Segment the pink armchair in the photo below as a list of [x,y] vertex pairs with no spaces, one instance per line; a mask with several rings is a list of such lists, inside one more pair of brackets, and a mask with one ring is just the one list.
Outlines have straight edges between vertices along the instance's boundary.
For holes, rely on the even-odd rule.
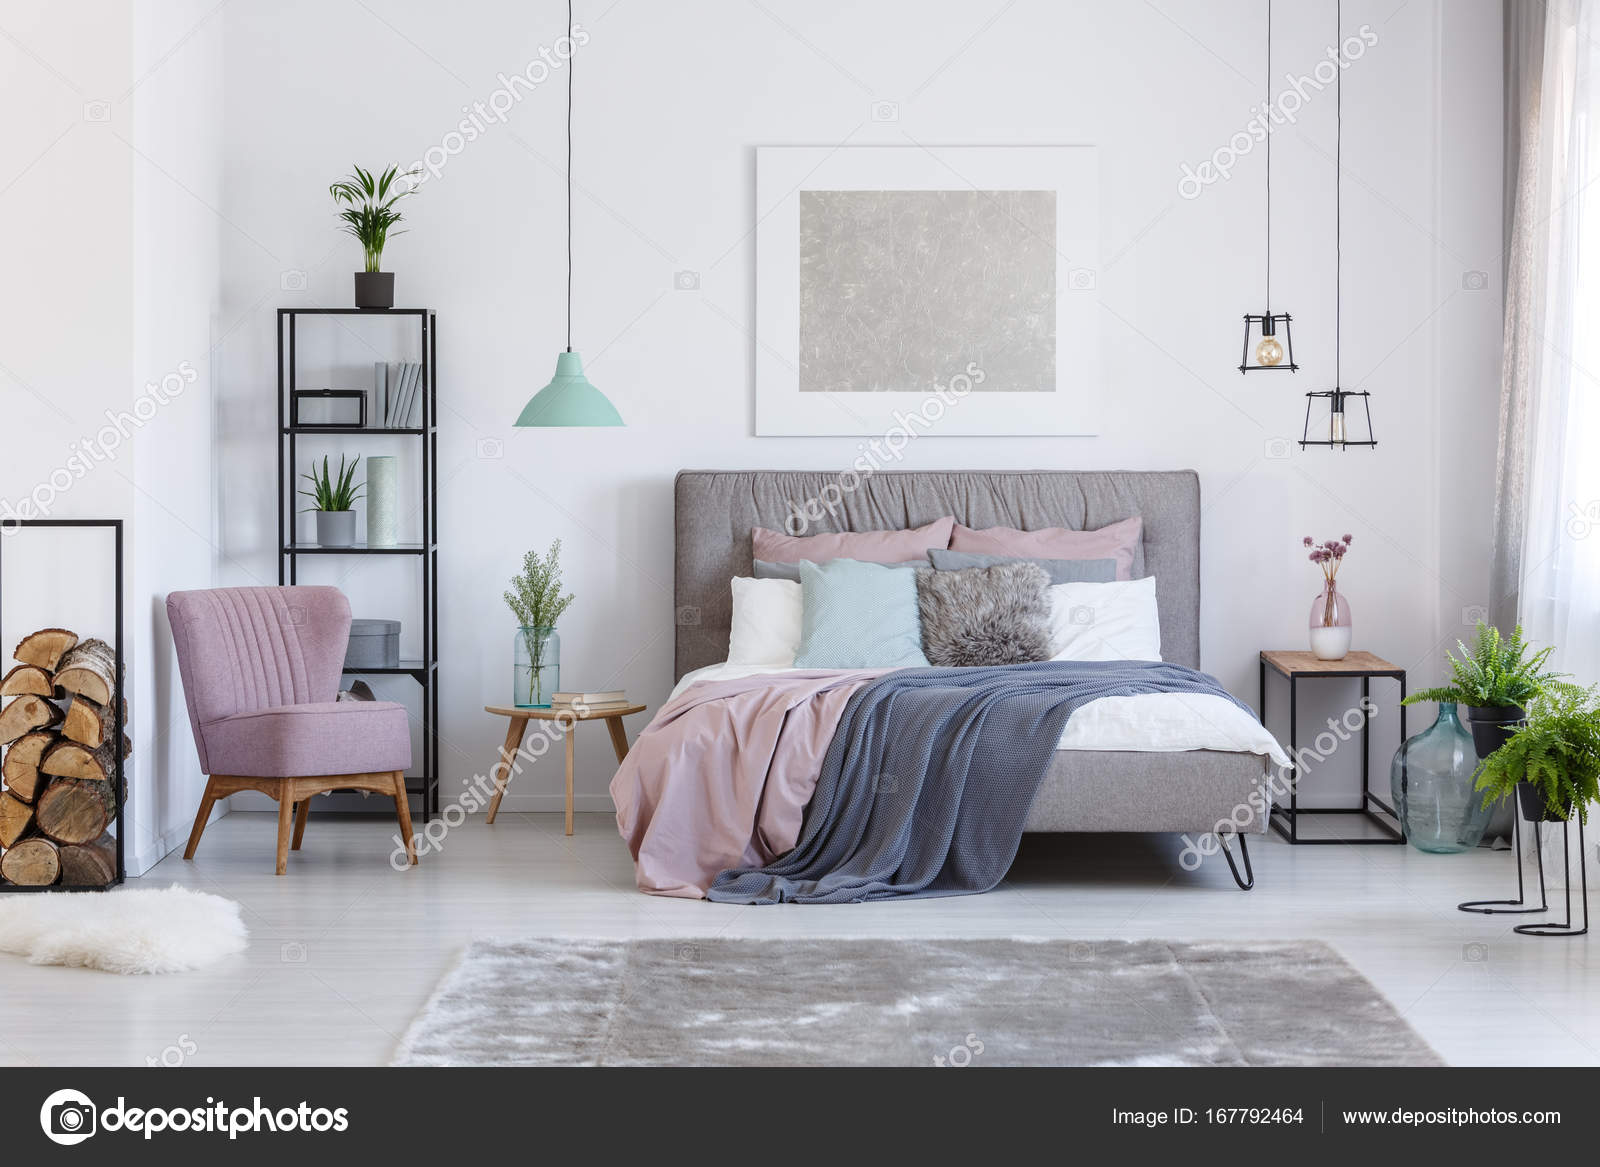
[[195,744],[208,782],[184,856],[192,860],[216,800],[243,790],[260,791],[279,803],[276,874],[285,875],[293,819],[292,849],[301,848],[311,796],[331,790],[362,790],[392,795],[409,859],[414,865],[416,856],[403,773],[411,762],[410,733],[405,707],[389,702],[337,702],[337,695],[351,621],[348,600],[336,587],[238,587],[170,593],[167,603]]

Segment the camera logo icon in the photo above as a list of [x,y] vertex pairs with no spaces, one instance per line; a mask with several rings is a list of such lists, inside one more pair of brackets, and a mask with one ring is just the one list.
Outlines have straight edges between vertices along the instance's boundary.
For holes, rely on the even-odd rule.
[[1068,272],[1068,286],[1071,291],[1091,291],[1097,288],[1097,274],[1094,269],[1086,268],[1073,268]]
[[674,289],[680,291],[694,291],[699,290],[701,285],[700,275],[697,271],[683,270],[675,273],[674,278]]
[[100,100],[91,100],[83,104],[82,111],[83,120],[87,122],[101,123],[110,122],[112,114],[111,105],[108,101]]
[[1095,618],[1095,609],[1085,605],[1079,605],[1071,608],[1069,614],[1070,624],[1082,626],[1093,625]]
[[696,606],[682,606],[676,609],[675,620],[678,627],[694,627],[699,625],[701,621],[701,609]]
[[900,111],[898,103],[885,100],[872,102],[871,113],[872,121],[880,123],[890,123],[898,121]]
[[1274,437],[1264,440],[1264,457],[1269,460],[1287,460],[1291,455],[1291,440],[1281,437]]
[[307,272],[299,269],[288,269],[280,272],[280,289],[287,292],[302,292],[307,290],[308,282]]
[[495,437],[486,437],[478,440],[476,447],[478,460],[495,460],[503,458],[504,446],[502,439]]
[[55,1144],[67,1146],[76,1145],[93,1136],[97,1130],[97,1107],[84,1093],[70,1089],[62,1089],[49,1094],[41,1107],[40,1120],[43,1133]]
[[1470,291],[1479,291],[1486,290],[1489,284],[1488,272],[1479,270],[1469,270],[1462,273],[1462,289]]
[[297,941],[283,943],[280,948],[280,962],[293,964],[306,963],[308,955],[307,947],[303,942]]
[[1474,627],[1479,623],[1487,623],[1489,619],[1489,612],[1486,605],[1477,604],[1463,607],[1461,611],[1461,622],[1463,626]]

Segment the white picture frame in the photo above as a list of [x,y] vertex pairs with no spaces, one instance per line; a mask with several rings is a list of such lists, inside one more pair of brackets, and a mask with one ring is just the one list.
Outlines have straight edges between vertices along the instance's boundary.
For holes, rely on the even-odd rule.
[[[756,435],[761,436],[886,435],[899,428],[946,436],[1089,435],[1096,433],[1099,378],[1098,151],[1093,146],[770,146],[757,148]],[[1053,250],[1053,303],[1046,305],[1042,277],[1023,290],[975,279],[958,292],[938,288],[936,275],[965,270],[1043,272]],[[972,255],[937,259],[927,292],[910,285],[929,267],[904,259],[923,245],[969,247]],[[865,323],[837,303],[859,291],[872,297]],[[852,250],[872,252],[867,281],[851,282]],[[955,304],[953,327],[929,319],[964,295],[973,302]],[[873,365],[880,348],[906,345],[900,356]],[[1010,368],[1007,378],[989,377],[983,365],[990,362]],[[900,192],[941,192],[936,199],[893,199]],[[832,192],[865,192],[865,200],[833,197]],[[1045,226],[1053,203],[1054,240]],[[885,247],[884,232],[904,233]],[[856,365],[863,370],[855,384],[847,380]],[[802,292],[802,246],[808,287]],[[1028,192],[1008,200],[998,192]],[[986,254],[998,246],[1000,263]]]

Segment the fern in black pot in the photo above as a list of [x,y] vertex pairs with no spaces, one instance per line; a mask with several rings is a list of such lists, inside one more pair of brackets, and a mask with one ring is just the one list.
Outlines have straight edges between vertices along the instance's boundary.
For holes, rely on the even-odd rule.
[[1486,805],[1515,789],[1525,817],[1534,821],[1560,821],[1576,816],[1586,823],[1588,804],[1600,798],[1600,693],[1565,684],[1532,700],[1525,723],[1512,729],[1506,742],[1485,758],[1479,770],[1475,788],[1484,792]]
[[1410,705],[1426,701],[1453,703],[1465,709],[1479,759],[1486,758],[1506,742],[1516,725],[1524,720],[1528,704],[1544,695],[1574,696],[1584,691],[1566,681],[1566,675],[1546,668],[1552,647],[1534,651],[1527,643],[1520,624],[1509,637],[1503,637],[1497,628],[1480,621],[1477,625],[1474,645],[1470,649],[1458,640],[1459,655],[1447,654],[1451,669],[1450,684],[1414,692],[1402,703]]

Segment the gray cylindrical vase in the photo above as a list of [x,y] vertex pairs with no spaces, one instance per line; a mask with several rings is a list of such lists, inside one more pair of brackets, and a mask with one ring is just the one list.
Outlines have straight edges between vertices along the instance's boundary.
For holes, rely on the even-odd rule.
[[397,543],[398,477],[397,458],[393,456],[376,456],[367,458],[365,490],[367,513],[367,545],[372,546],[393,546]]

